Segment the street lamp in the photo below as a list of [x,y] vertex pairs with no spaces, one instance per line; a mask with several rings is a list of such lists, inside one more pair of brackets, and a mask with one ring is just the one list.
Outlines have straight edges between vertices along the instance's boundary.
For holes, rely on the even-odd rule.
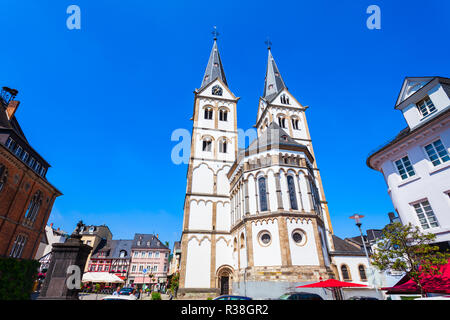
[[[360,219],[364,217],[364,215],[354,214],[354,215],[349,217],[350,219],[354,219],[355,221],[355,223],[358,228],[360,232],[362,243],[364,248],[365,254],[368,260],[368,265],[370,270],[372,274],[373,280],[375,280],[374,277],[375,276],[374,271],[371,265],[370,260],[363,235],[363,233],[361,227],[362,224]],[[374,285],[374,286],[378,294],[378,290],[375,284]]]

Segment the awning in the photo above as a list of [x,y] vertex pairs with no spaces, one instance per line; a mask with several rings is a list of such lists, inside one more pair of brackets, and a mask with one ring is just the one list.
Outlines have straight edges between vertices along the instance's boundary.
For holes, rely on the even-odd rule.
[[111,273],[103,272],[89,272],[84,274],[83,275],[82,282],[88,282],[109,283],[124,283],[124,280],[123,280],[117,276]]
[[[450,293],[450,261],[445,265],[440,266],[439,270],[441,274],[435,275],[428,275],[423,277],[421,283],[425,293]],[[387,290],[387,294],[421,294],[420,290],[414,281],[410,279],[406,274],[395,286],[391,287],[385,287],[380,289]]]
[[361,284],[353,283],[340,281],[335,279],[328,279],[330,280],[322,281],[306,285],[298,286],[295,288],[342,288],[355,287],[362,288],[362,287],[366,288],[368,286]]

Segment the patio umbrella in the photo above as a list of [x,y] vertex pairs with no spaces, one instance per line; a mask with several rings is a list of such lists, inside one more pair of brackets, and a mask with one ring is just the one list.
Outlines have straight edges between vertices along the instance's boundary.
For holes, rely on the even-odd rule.
[[330,279],[328,280],[322,281],[306,285],[300,286],[295,287],[298,288],[337,288],[356,287],[368,287],[365,285],[355,283],[345,282],[334,279]]

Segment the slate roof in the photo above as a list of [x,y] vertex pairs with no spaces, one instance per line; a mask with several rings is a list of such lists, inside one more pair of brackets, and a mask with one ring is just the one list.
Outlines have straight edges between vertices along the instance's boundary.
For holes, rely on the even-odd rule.
[[224,69],[222,63],[217,45],[217,41],[215,40],[212,48],[207,66],[203,79],[202,84],[200,89],[204,88],[210,83],[219,78],[223,81],[224,84],[228,86],[225,75]]
[[335,235],[332,235],[335,250],[331,252],[330,253],[334,255],[352,255],[361,256],[365,255],[364,251],[362,249],[352,245],[348,243],[344,240]]
[[275,61],[272,55],[270,48],[269,47],[268,54],[268,59],[266,73],[265,83],[263,96],[266,100],[270,102],[286,87]]
[[[164,245],[158,238],[158,237],[152,234],[135,234],[132,245],[132,249],[170,249]],[[140,245],[138,245],[138,241],[140,241]]]
[[126,254],[125,258],[130,258],[131,256],[131,250],[133,242],[133,240],[112,240],[111,243],[111,251],[109,256],[112,258],[120,258],[120,251],[125,250],[127,254]]

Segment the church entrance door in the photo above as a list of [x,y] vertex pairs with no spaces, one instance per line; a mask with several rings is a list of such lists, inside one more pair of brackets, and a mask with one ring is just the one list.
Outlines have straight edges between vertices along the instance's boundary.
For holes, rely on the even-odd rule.
[[220,294],[223,295],[228,295],[229,293],[229,277],[227,276],[222,276],[220,279]]

